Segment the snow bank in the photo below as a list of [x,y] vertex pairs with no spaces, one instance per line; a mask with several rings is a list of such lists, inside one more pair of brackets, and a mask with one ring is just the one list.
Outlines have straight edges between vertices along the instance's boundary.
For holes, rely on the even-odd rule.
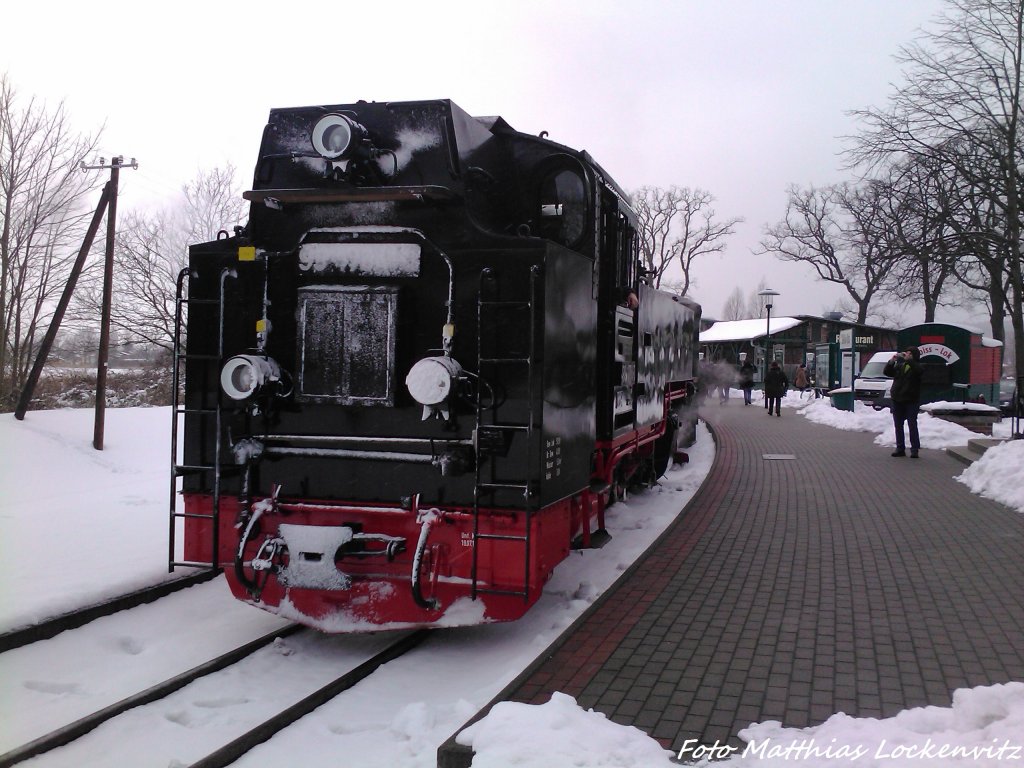
[[[838,712],[819,726],[801,729],[784,727],[776,720],[752,725],[738,733],[742,746],[685,739],[675,757],[684,765],[729,768],[787,768],[797,763],[804,768],[836,768],[841,765],[862,768],[918,768],[923,765],[956,768],[999,765],[1024,760],[1024,683],[1009,683],[954,691],[951,708],[931,706],[907,710],[887,719],[855,718]],[[615,724],[601,714],[580,708],[572,697],[556,692],[546,705],[530,705],[506,702],[496,705],[487,717],[458,734],[458,742],[474,748],[473,768],[585,768],[655,768],[674,764],[656,741],[634,727]]]
[[604,714],[580,708],[573,697],[556,692],[545,705],[530,705],[504,701],[495,705],[487,717],[462,731],[456,741],[474,749],[473,768],[574,768],[578,766],[628,768],[655,768],[672,766],[671,753],[642,731],[632,726],[623,726],[608,720]]
[[982,457],[971,465],[956,479],[967,486],[973,492],[1024,512],[1024,440],[1013,440],[987,450]]

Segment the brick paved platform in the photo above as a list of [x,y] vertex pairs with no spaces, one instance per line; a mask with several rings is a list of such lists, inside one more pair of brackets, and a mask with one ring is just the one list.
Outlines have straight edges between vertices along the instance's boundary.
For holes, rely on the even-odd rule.
[[[760,404],[747,407],[734,398],[726,407],[708,403],[703,414],[716,436],[717,457],[706,481],[665,535],[583,616],[498,699],[542,704],[557,690],[623,724],[635,725],[675,751],[689,738],[740,745],[736,732],[753,722],[773,719],[794,727],[814,726],[839,710],[855,716],[886,717],[906,708],[930,704],[948,707],[953,689],[1024,679],[1024,515],[973,494],[953,479],[964,466],[941,451],[922,450],[922,459],[890,458],[890,450],[873,444],[873,434],[845,432],[809,422],[790,408],[771,418]],[[439,766],[469,765],[451,741],[439,750]]]

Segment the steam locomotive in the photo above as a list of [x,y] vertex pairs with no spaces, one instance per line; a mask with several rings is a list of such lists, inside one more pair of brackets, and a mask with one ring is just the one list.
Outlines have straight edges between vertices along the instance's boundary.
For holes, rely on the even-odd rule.
[[263,133],[247,226],[193,247],[178,283],[172,451],[170,567],[223,567],[236,598],[326,632],[348,632],[412,626],[449,626],[515,620],[533,605],[554,568],[574,548],[601,544],[606,509],[633,483],[653,482],[692,435],[699,305],[645,284],[639,265],[636,219],[622,190],[588,154],[515,130],[500,117],[474,118],[447,100],[273,109]]

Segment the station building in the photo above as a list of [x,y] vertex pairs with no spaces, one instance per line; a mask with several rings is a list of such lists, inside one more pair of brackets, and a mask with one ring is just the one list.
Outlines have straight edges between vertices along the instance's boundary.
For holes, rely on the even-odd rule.
[[827,372],[828,383],[822,382],[819,372],[817,386],[827,388],[843,386],[843,372],[849,377],[849,363],[842,365],[840,338],[843,331],[852,331],[855,366],[857,371],[877,352],[897,349],[897,330],[842,320],[837,312],[826,317],[806,315],[771,317],[770,322],[765,318],[715,322],[700,332],[701,360],[706,363],[725,363],[738,367],[743,359],[751,359],[757,371],[755,381],[760,382],[765,366],[766,348],[769,360],[779,360],[791,381],[797,367],[803,362],[812,371]]

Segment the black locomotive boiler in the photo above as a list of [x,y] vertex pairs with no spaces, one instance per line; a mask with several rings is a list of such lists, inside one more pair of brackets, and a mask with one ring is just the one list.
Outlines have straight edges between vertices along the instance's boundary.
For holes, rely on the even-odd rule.
[[[231,235],[190,247],[189,265],[179,279],[179,327],[186,344],[176,357],[175,376],[184,375],[183,399],[174,401],[174,476],[171,489],[171,566],[222,565],[235,597],[330,633],[415,625],[458,625],[517,619],[535,602],[552,571],[574,546],[593,546],[607,507],[629,483],[650,481],[664,472],[691,420],[700,306],[646,285],[639,273],[636,221],[625,194],[587,153],[516,131],[500,118],[473,118],[448,100],[272,109],[255,167],[248,224]],[[176,555],[175,536],[183,537],[183,555]]]

